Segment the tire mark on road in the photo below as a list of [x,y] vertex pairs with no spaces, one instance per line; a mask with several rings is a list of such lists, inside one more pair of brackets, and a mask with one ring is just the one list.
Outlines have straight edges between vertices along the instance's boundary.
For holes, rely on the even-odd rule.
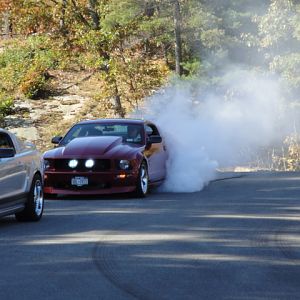
[[[300,239],[299,228],[291,227],[283,227],[285,228],[277,232],[274,238],[277,246],[279,250],[280,250],[284,257],[298,265],[299,265],[300,259],[300,243],[297,244],[297,240],[298,238],[300,242]],[[287,238],[292,235],[293,235],[294,240],[288,239]],[[293,242],[293,244],[290,243]]]
[[[123,229],[130,223],[126,223],[119,226],[114,230],[107,232],[101,240],[97,243],[95,245],[92,251],[92,258],[95,265],[99,271],[103,274],[106,279],[116,287],[127,295],[134,299],[140,300],[144,300],[157,299],[157,297],[150,297],[151,291],[135,282],[131,282],[127,280],[124,276],[124,270],[117,265],[116,260],[128,257],[128,247],[124,247],[124,244],[122,244],[122,248],[117,246],[114,242],[114,250],[108,244],[113,241],[111,237],[115,235],[118,229]],[[118,250],[118,255],[115,254],[117,248]]]
[[[300,261],[300,245],[295,244],[297,240],[286,239],[292,234],[294,235],[298,234],[300,242],[300,236],[299,231],[292,227],[286,227],[286,226],[274,231],[269,231],[263,232],[261,231],[256,233],[252,242],[253,245],[262,249],[268,249],[268,252],[275,258],[283,263],[287,260],[289,264],[292,262],[295,264],[299,265]],[[290,243],[293,242],[293,244]]]

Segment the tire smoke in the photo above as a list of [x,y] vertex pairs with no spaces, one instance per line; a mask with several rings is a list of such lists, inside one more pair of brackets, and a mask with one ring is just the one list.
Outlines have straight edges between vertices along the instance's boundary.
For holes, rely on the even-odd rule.
[[193,192],[198,191],[215,178],[217,168],[233,167],[250,162],[260,149],[278,143],[292,128],[292,119],[287,106],[282,97],[280,84],[277,79],[263,74],[237,68],[231,68],[226,71],[218,85],[207,87],[200,82],[177,82],[162,90],[145,102],[145,106],[134,115],[148,119],[157,123],[165,140],[169,156],[167,163],[167,178],[163,186],[163,191],[180,192]]

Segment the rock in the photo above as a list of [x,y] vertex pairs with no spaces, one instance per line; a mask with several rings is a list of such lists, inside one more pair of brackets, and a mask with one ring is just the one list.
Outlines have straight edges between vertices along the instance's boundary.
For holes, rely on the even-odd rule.
[[61,103],[63,105],[71,105],[78,104],[81,102],[78,100],[73,99],[75,100],[62,100]]
[[12,128],[11,131],[12,132],[18,136],[21,139],[29,141],[35,141],[39,139],[39,134],[37,128],[33,127],[29,127],[25,128],[24,127],[20,127],[18,128]]
[[5,127],[15,133],[21,138],[26,140],[33,141],[39,148],[44,150],[46,146],[49,147],[49,135],[51,131],[56,130],[60,127],[60,123],[66,127],[70,124],[77,121],[79,112],[82,112],[86,104],[93,100],[95,83],[86,81],[90,78],[86,72],[68,72],[57,70],[55,71],[49,71],[53,88],[53,95],[57,95],[50,98],[30,100],[31,99],[15,99],[15,113],[5,118]]
[[48,106],[50,107],[48,108],[52,109],[59,108],[59,105],[57,104],[52,104]]

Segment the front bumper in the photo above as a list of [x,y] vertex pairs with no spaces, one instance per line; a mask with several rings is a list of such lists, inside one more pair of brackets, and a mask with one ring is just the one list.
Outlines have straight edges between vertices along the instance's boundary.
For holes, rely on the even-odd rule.
[[[44,175],[44,194],[54,194],[77,195],[95,195],[133,192],[136,188],[136,184],[138,176],[138,173],[133,171],[123,172],[118,171],[114,172],[65,172],[47,171]],[[73,177],[84,177],[88,179],[88,185],[78,186],[71,184]]]

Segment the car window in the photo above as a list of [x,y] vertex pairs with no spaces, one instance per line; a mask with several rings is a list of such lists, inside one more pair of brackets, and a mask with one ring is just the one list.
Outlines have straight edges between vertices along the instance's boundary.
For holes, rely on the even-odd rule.
[[14,150],[14,146],[12,141],[8,134],[4,133],[0,133],[0,148],[13,148]]
[[139,125],[128,125],[127,128],[127,132],[124,141],[130,143],[136,143],[141,144],[143,140],[143,136],[142,127]]
[[148,125],[146,125],[145,128],[146,134],[149,136],[153,134],[153,129]]
[[148,136],[155,135],[160,135],[160,134],[157,128],[154,124],[147,124],[145,127],[146,132]]
[[143,144],[144,138],[143,129],[142,125],[136,124],[101,124],[94,123],[90,124],[78,124],[73,127],[66,135],[60,143],[60,145],[65,145],[74,139],[80,137],[103,136],[118,136],[123,138],[123,142],[130,143]]

